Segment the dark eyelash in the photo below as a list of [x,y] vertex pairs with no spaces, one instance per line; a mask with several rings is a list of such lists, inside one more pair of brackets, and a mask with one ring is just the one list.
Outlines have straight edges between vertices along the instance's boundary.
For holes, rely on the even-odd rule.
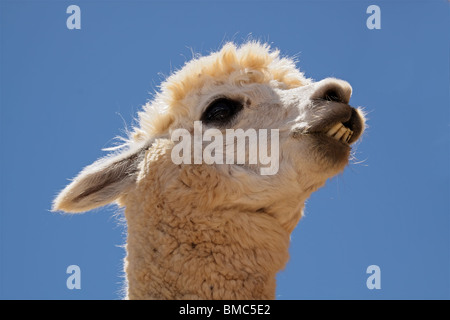
[[241,102],[234,100],[226,98],[218,98],[211,103],[206,109],[202,115],[200,120],[207,124],[224,125],[230,123],[237,113],[242,110],[243,106]]

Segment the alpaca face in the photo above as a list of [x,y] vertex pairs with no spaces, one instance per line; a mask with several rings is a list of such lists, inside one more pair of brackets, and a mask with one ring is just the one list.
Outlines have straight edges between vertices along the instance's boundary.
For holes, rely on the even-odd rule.
[[[275,216],[286,229],[291,231],[301,217],[303,203],[310,194],[325,183],[327,179],[342,171],[348,162],[351,146],[361,136],[364,126],[364,118],[360,111],[348,105],[351,93],[351,87],[347,82],[335,79],[326,79],[321,81],[290,89],[284,88],[277,82],[240,84],[231,83],[207,84],[197,91],[191,92],[183,99],[183,103],[189,111],[185,116],[174,121],[167,131],[166,140],[175,131],[183,128],[187,132],[191,142],[194,140],[195,124],[200,122],[203,141],[199,145],[202,156],[210,144],[211,138],[205,139],[206,133],[212,129],[221,134],[219,142],[221,146],[213,151],[222,153],[219,161],[204,166],[205,161],[195,163],[193,149],[188,163],[167,165],[175,172],[179,169],[185,185],[190,186],[189,190],[183,189],[183,198],[189,191],[193,199],[206,210],[216,210],[231,203],[243,210],[263,212]],[[250,132],[258,133],[264,131],[268,141],[273,142],[270,130],[277,130],[276,143],[259,144],[258,138],[245,140],[244,147],[240,151],[243,155],[244,163],[235,163],[240,152],[234,144],[232,147],[237,157],[228,164],[226,151],[230,149],[226,134],[230,130],[241,130],[247,138]],[[265,175],[261,174],[261,168],[268,168],[268,163],[263,164],[258,157],[251,163],[255,151],[279,156],[270,160],[278,162],[269,164],[276,168],[276,173]],[[198,171],[203,171],[210,179],[201,180]],[[182,195],[176,194],[171,200],[174,201]],[[222,185],[218,192],[217,181]],[[219,136],[215,135],[213,140],[217,142]],[[174,175],[173,179],[177,180],[180,176]]]
[[[279,52],[258,43],[249,43],[238,48],[232,44],[225,45],[219,52],[191,61],[161,84],[161,89],[139,114],[140,124],[131,136],[126,151],[98,161],[83,170],[80,174],[55,200],[54,209],[74,212],[85,211],[119,199],[122,205],[129,205],[124,194],[147,194],[148,185],[156,180],[168,191],[164,195],[170,203],[193,198],[203,210],[213,210],[231,204],[240,210],[266,213],[275,217],[288,231],[292,231],[301,216],[304,201],[329,178],[342,171],[347,164],[352,144],[360,137],[364,128],[364,119],[360,110],[350,107],[351,87],[346,81],[328,78],[317,83],[305,78],[290,59],[280,57]],[[242,149],[232,145],[236,158],[241,157],[241,161],[227,161],[227,151],[231,147],[226,135],[232,129],[249,134],[256,133],[256,141],[248,137]],[[188,146],[190,154],[182,158],[191,162],[174,161],[174,154],[179,153],[180,140],[173,139],[174,133],[184,130],[183,140],[198,141]],[[205,148],[211,150],[211,132],[214,136],[214,152],[205,153]],[[272,156],[269,163],[260,157],[262,151]],[[273,169],[268,175],[260,173],[269,166]],[[218,161],[220,150],[224,151],[222,162]],[[199,130],[201,134],[200,141],[194,137]],[[207,158],[198,159],[199,154]]]
[[[189,133],[195,133],[195,123],[200,123],[203,136],[208,136],[208,131],[214,130],[214,142],[220,138],[221,147],[213,150],[222,153],[220,161],[215,161],[216,164],[235,164],[232,158],[228,163],[226,154],[233,140],[227,138],[228,132],[241,130],[247,140],[243,140],[244,148],[239,150],[234,149],[234,153],[243,152],[244,163],[239,163],[242,168],[258,173],[263,165],[257,155],[262,152],[269,154],[274,153],[281,156],[271,160],[278,162],[275,167],[290,166],[304,172],[319,171],[326,176],[334,175],[343,169],[348,162],[351,146],[359,138],[364,128],[364,119],[361,111],[348,105],[352,89],[347,82],[335,79],[326,79],[322,81],[291,89],[280,89],[278,83],[238,85],[230,83],[211,86],[190,94],[183,100],[190,112],[185,117],[181,118],[170,127],[169,133],[182,128]],[[277,131],[276,143],[269,145],[261,145],[258,140],[262,131],[271,140],[270,131]],[[203,141],[199,154],[205,155],[205,148],[209,144]],[[193,159],[189,159],[188,164],[196,163]],[[258,150],[261,146],[269,150]],[[251,139],[250,134],[254,134],[254,139]],[[212,141],[209,136],[205,141]],[[216,137],[220,133],[223,137]],[[274,146],[278,150],[271,150]],[[255,156],[250,153],[256,151]]]

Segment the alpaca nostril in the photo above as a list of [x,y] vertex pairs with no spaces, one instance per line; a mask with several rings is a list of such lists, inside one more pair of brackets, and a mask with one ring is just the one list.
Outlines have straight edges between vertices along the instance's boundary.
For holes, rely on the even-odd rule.
[[338,92],[334,89],[330,89],[324,93],[323,99],[327,101],[342,102],[343,102]]
[[348,104],[352,93],[352,89],[349,83],[345,81],[331,78],[332,79],[325,79],[317,83],[317,87],[311,97],[312,100],[323,100]]

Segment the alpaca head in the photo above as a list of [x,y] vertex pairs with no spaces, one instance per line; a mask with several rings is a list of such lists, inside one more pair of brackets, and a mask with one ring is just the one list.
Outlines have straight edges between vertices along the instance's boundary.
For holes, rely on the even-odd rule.
[[[281,57],[278,51],[260,43],[251,42],[238,47],[230,43],[211,55],[194,59],[162,83],[160,90],[139,114],[139,126],[132,132],[125,147],[113,155],[99,160],[86,168],[59,194],[54,203],[54,209],[75,212],[86,211],[115,201],[129,207],[129,195],[140,194],[139,200],[145,201],[149,184],[156,185],[169,203],[180,202],[180,208],[194,204],[200,209],[211,211],[226,207],[273,216],[290,233],[300,218],[304,202],[311,193],[324,184],[326,180],[342,171],[348,162],[352,145],[364,131],[364,118],[360,110],[348,106],[352,89],[346,81],[330,78],[315,83],[304,77],[291,59]],[[232,131],[236,135],[236,145],[232,144],[235,138],[227,139]],[[235,151],[231,159],[228,151]],[[243,142],[240,149],[237,140]]]

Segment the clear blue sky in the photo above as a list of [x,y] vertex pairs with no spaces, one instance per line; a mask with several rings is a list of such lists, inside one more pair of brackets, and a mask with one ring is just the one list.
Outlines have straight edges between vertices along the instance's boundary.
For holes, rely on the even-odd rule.
[[[331,76],[349,80],[354,91],[350,104],[365,107],[369,114],[369,127],[356,151],[356,160],[341,174],[312,196],[306,204],[306,214],[292,234],[290,263],[278,276],[277,299],[450,299],[450,217],[449,16],[449,1],[212,1],[1,1],[0,10],[1,173],[0,268],[0,299],[119,299],[122,285],[122,264],[125,229],[115,216],[116,208],[112,206],[81,215],[61,215],[49,211],[53,197],[82,168],[105,154],[101,149],[112,145],[112,138],[123,133],[126,125],[130,126],[137,112],[163,78],[191,57],[191,50],[205,54],[220,47],[227,40],[243,41],[248,36],[269,42],[287,55],[299,55],[299,68],[316,81]],[[381,7],[381,30],[368,30],[366,7],[375,3]],[[81,267],[81,290],[68,290],[66,268],[73,263]],[[81,30],[68,30],[66,9],[72,3],[81,7]],[[368,290],[366,269],[370,264],[381,267],[381,290]]]

